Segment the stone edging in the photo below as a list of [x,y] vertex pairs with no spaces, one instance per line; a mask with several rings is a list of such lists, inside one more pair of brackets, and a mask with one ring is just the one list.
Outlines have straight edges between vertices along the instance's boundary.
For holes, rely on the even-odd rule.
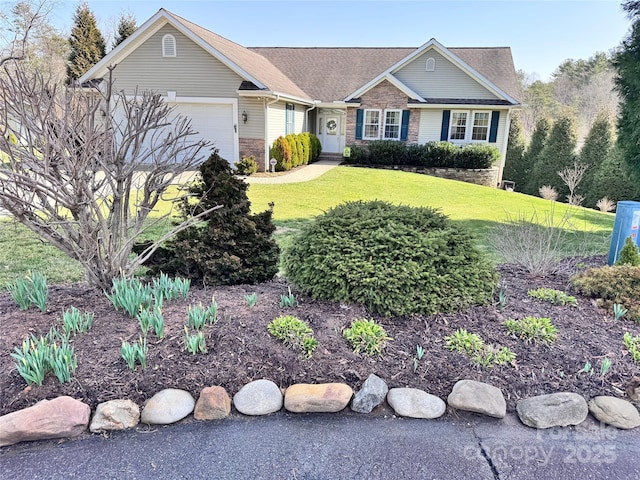
[[[454,386],[446,402],[438,397],[414,388],[389,388],[381,378],[371,373],[355,396],[351,387],[342,383],[310,384],[293,384],[283,392],[274,382],[264,379],[253,381],[241,388],[233,397],[233,404],[237,411],[245,415],[267,415],[283,409],[294,413],[339,412],[349,405],[354,412],[367,414],[385,400],[398,416],[413,418],[434,419],[444,415],[447,406],[459,410],[474,412],[496,418],[504,418],[506,414],[506,402],[500,389],[488,384],[471,380],[460,380]],[[101,432],[133,428],[141,422],[152,425],[164,425],[174,423],[193,413],[195,420],[220,420],[230,416],[232,400],[222,386],[211,386],[203,389],[197,401],[186,390],[164,389],[145,402],[141,412],[138,405],[127,399],[114,400],[98,404],[90,423],[91,410],[88,405],[67,396],[39,402],[33,406],[0,417],[0,447],[26,441],[73,437],[82,434],[88,427],[91,432]],[[516,408],[518,416],[524,425],[540,429],[578,425],[585,421],[590,412],[598,421],[622,429],[630,429],[640,427],[640,414],[632,403],[615,397],[599,396],[587,402],[578,393],[560,392],[528,398],[518,402]]]

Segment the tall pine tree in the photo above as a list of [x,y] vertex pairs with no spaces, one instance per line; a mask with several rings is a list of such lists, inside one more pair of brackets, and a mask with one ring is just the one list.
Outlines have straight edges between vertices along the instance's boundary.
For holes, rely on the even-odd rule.
[[555,122],[544,147],[540,153],[532,169],[531,176],[533,184],[532,187],[537,191],[541,186],[545,185],[553,187],[558,193],[558,198],[563,199],[568,195],[569,190],[560,177],[558,172],[562,171],[565,167],[572,166],[575,159],[575,152],[577,140],[574,123],[571,117],[562,117]]
[[524,159],[525,146],[522,131],[522,125],[519,116],[514,115],[511,121],[508,139],[503,179],[515,182],[515,191],[522,191],[527,179],[529,171],[528,165]]
[[96,17],[85,2],[78,6],[74,15],[74,22],[69,39],[69,43],[71,51],[67,71],[67,82],[71,83],[80,77],[105,56],[105,41],[97,25]]
[[539,157],[546,143],[550,129],[550,124],[546,118],[541,118],[537,122],[528,147],[523,158],[523,162],[525,166],[524,171],[528,174],[523,184],[519,188],[516,182],[516,191],[518,191],[532,195],[538,195],[538,186],[536,186],[536,182],[531,178],[531,172]]
[[585,197],[583,205],[589,208],[594,208],[597,201],[601,198],[594,187],[594,181],[596,173],[609,154],[613,142],[612,138],[611,123],[608,117],[604,116],[599,116],[593,124],[586,138],[580,153],[580,162],[588,167],[579,186],[577,192]]
[[121,43],[133,33],[134,33],[137,28],[137,23],[135,18],[131,12],[127,14],[121,14],[118,23],[117,28],[117,32],[114,39],[113,44],[113,48],[117,47]]
[[628,36],[623,40],[620,50],[614,57],[614,65],[617,71],[616,88],[621,98],[618,125],[618,143],[627,161],[636,175],[640,176],[640,0],[628,0],[623,3],[623,7],[633,22]]

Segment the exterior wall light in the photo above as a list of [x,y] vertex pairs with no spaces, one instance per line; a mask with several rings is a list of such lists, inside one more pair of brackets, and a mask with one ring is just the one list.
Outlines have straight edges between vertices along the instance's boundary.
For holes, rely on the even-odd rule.
[[245,123],[246,124],[248,119],[248,115],[246,111],[243,111],[241,115],[243,123]]

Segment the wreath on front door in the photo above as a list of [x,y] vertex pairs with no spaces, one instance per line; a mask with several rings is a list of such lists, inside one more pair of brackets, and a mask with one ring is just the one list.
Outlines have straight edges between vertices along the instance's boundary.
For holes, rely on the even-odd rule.
[[330,130],[335,130],[337,127],[337,122],[334,120],[329,120],[327,123],[327,129]]

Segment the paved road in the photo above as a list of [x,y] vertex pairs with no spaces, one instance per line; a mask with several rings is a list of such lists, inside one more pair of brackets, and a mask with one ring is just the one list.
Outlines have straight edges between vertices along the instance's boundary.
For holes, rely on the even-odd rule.
[[295,415],[280,413],[272,416],[255,418],[239,416],[220,422],[194,422],[166,427],[116,433],[109,437],[93,436],[83,439],[59,443],[54,441],[18,445],[0,450],[0,477],[5,480],[68,478],[97,479],[285,479],[290,480],[393,479],[593,479],[638,480],[640,452],[640,432],[606,428],[588,420],[583,428],[537,431],[523,426],[512,416],[502,420],[488,419],[472,414],[465,418],[448,417],[433,421],[351,415]]

